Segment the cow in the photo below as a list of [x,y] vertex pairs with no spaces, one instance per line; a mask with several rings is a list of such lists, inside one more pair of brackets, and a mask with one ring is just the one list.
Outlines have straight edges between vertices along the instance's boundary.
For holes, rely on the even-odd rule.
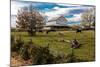
[[46,33],[47,34],[51,31],[49,30],[47,30]]
[[83,31],[80,29],[76,29],[76,33],[81,33]]

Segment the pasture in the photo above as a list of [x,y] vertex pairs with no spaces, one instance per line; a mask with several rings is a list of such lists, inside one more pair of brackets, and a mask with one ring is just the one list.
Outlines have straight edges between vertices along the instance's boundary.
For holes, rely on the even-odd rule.
[[[16,38],[20,35],[26,44],[31,38],[33,42],[35,45],[43,46],[47,46],[49,42],[49,48],[51,53],[55,56],[59,55],[60,54],[69,55],[67,54],[71,53],[71,44],[63,41],[61,40],[66,40],[71,41],[75,38],[78,40],[81,45],[79,48],[74,49],[74,55],[78,58],[82,60],[90,61],[94,61],[95,59],[95,32],[90,30],[91,31],[82,31],[81,33],[77,33],[77,35],[75,31],[61,31],[51,32],[47,34],[44,32],[40,32],[38,33],[37,31],[37,35],[32,37],[27,34],[29,33],[25,32],[11,32],[11,36],[12,35]],[[64,35],[59,35],[59,32],[62,32],[63,34]]]

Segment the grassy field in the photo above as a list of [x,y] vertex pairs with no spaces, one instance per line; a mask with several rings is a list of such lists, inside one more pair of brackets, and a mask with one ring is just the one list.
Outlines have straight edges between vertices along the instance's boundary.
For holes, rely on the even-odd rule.
[[[79,33],[75,34],[75,31],[61,31],[57,32],[51,32],[48,34],[44,33],[46,32],[41,33],[37,33],[37,35],[32,37],[29,36],[27,32],[12,32],[11,34],[15,36],[16,39],[20,34],[21,36],[24,41],[24,42],[28,42],[31,38],[33,42],[33,43],[37,45],[43,46],[47,46],[48,42],[50,45],[49,45],[51,53],[53,53],[54,56],[55,54],[55,56],[59,54],[64,54],[66,55],[70,53],[71,51],[71,44],[69,43],[65,43],[67,42],[59,41],[62,39],[71,41],[72,40],[76,37],[76,38],[79,42],[81,45],[79,48],[75,49],[74,50],[74,55],[78,58],[84,60],[90,61],[94,61],[95,59],[95,34],[94,36],[95,32],[93,31],[82,31],[82,33]],[[59,32],[61,32],[65,35],[60,36],[62,35],[59,35]]]

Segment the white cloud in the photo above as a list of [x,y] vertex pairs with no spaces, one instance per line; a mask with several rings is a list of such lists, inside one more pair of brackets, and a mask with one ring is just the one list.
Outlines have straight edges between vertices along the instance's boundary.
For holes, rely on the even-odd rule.
[[66,19],[70,22],[74,22],[81,21],[81,15],[83,14],[79,13],[81,14],[74,14],[74,17],[70,18],[67,19],[66,17]]
[[[69,16],[69,12],[72,10],[80,9],[81,11],[81,9],[84,10],[91,8],[93,7],[83,7],[85,6],[81,7],[83,6],[79,6],[77,7],[65,8],[55,7],[51,10],[53,11],[45,12],[45,15],[49,17],[49,18],[52,17],[61,15],[65,15],[64,16],[68,14]],[[77,17],[78,17],[78,16],[77,15]]]
[[[20,9],[21,7],[28,6],[29,4],[28,3],[23,3],[19,1],[19,2],[18,1],[11,1],[11,14],[16,15],[19,8]],[[88,7],[82,7],[82,6],[77,5],[78,7],[76,7],[74,8],[74,7],[73,8],[69,8],[69,9],[84,9]],[[60,4],[58,3],[58,5],[61,5],[64,6],[65,5],[65,6],[76,6],[76,5],[70,5],[70,4],[68,5],[68,4],[62,4],[60,3]],[[58,7],[54,7],[54,9],[60,9],[60,11],[62,11],[62,13],[65,8],[64,9],[63,8],[62,9]],[[36,0],[23,0],[23,1],[36,1]],[[33,4],[35,6],[39,5],[39,4]],[[68,1],[69,1],[69,0]],[[49,1],[48,1],[49,2]],[[40,5],[41,5],[41,4]],[[68,10],[68,9],[67,10]]]
[[28,3],[24,3],[16,1],[11,1],[11,15],[16,15],[18,10],[21,8],[29,5]]
[[53,9],[56,9],[48,12],[45,12],[45,14],[48,18],[49,19],[53,17],[54,17],[66,14],[68,13],[68,10],[65,8],[54,7]]
[[57,10],[61,8],[58,7],[54,7],[53,9]]

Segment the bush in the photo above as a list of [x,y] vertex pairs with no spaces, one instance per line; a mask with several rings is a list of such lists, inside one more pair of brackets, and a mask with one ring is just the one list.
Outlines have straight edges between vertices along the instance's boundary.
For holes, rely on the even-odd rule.
[[78,60],[74,54],[73,49],[73,47],[71,53],[67,54],[68,55],[62,54],[62,53],[57,55],[55,59],[56,62],[54,63],[66,63],[77,62]]
[[25,60],[29,60],[30,58],[30,51],[28,50],[32,49],[31,44],[32,46],[32,41],[29,41],[26,45],[25,42],[23,46],[21,46],[20,51],[19,53],[21,57]]
[[29,54],[28,50],[28,48],[29,50],[28,45],[24,45],[20,50],[20,56],[25,60],[31,59],[30,58]]
[[[20,46],[19,53],[19,54],[24,60],[28,60],[31,59],[33,64],[35,65],[40,64],[49,64],[54,63],[54,56],[51,54],[48,46],[44,47],[38,46],[33,43],[31,39],[27,44],[25,44],[22,46]],[[22,44],[21,42],[20,44]],[[19,42],[19,41],[18,40],[18,42]]]
[[49,64],[54,63],[54,57],[50,52],[49,47],[38,47],[36,50],[36,47],[34,51],[34,48],[31,52],[33,53],[31,53],[31,57],[33,61],[33,64]]
[[21,36],[17,37],[19,38],[15,40],[15,37],[13,36],[11,36],[11,51],[14,52],[12,51],[19,53],[20,51],[20,50],[24,44],[23,39],[22,41]]
[[66,58],[67,59],[67,63],[80,62],[80,59],[77,58],[77,56],[75,56],[74,52],[74,48],[71,48],[71,53],[68,54]]
[[55,58],[55,63],[65,63],[66,62],[66,58],[67,56],[63,54],[58,54]]

